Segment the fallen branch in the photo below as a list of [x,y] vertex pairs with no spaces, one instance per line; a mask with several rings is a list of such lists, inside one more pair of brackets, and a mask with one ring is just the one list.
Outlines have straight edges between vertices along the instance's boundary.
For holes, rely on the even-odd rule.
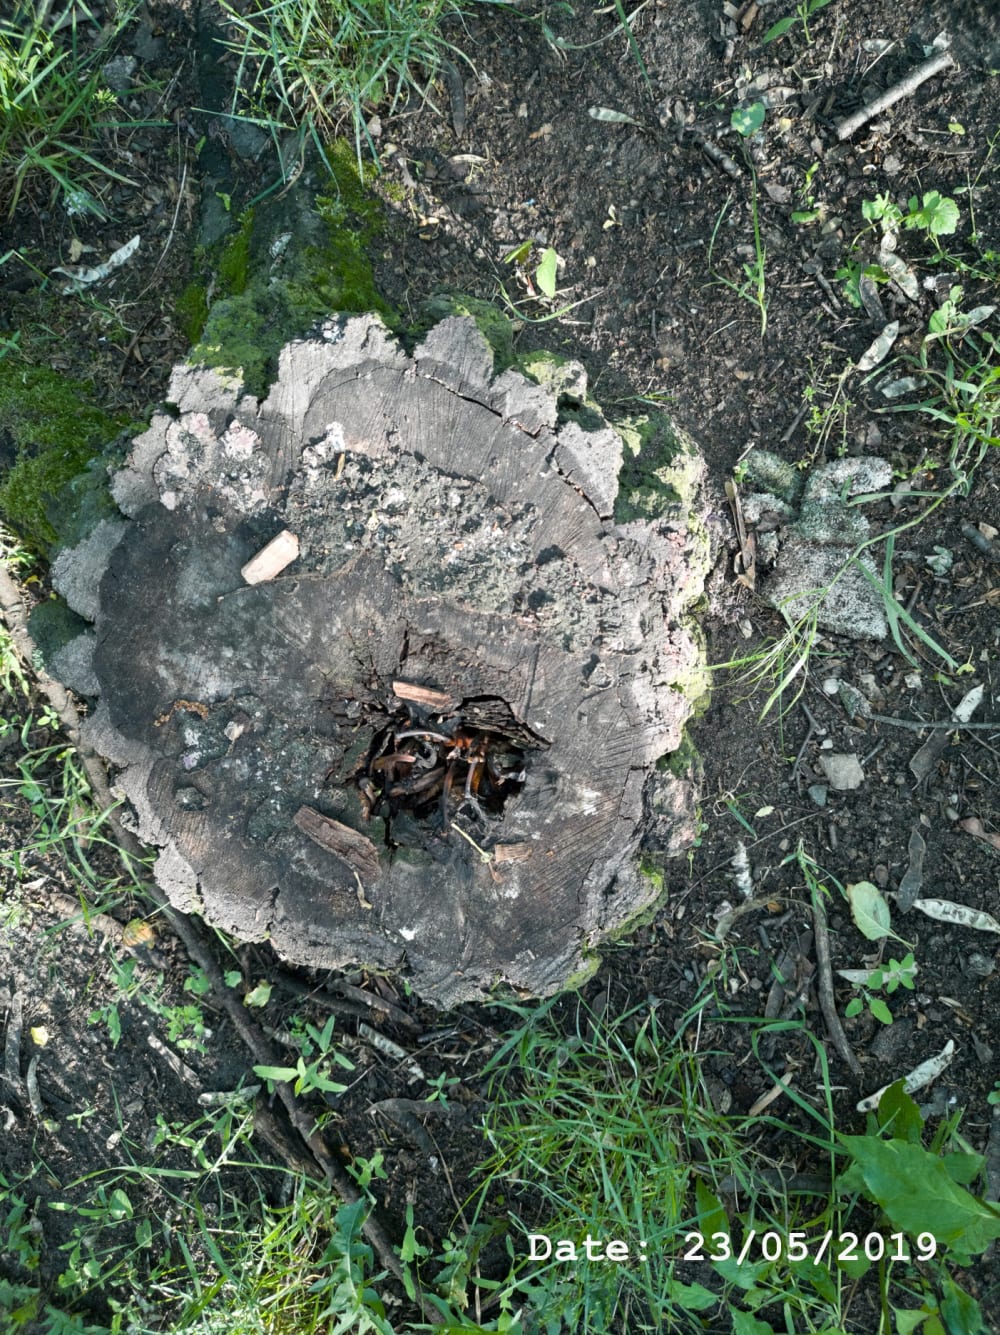
[[1000,721],[973,723],[954,719],[946,720],[911,720],[871,713],[864,717],[874,721],[918,732],[930,729],[945,729],[950,731],[969,730],[1000,731]]
[[858,129],[879,114],[904,98],[910,96],[923,82],[956,63],[949,51],[942,51],[920,65],[905,78],[888,89],[873,101],[843,120],[837,127],[837,136],[840,141],[847,139]]
[[833,976],[825,912],[817,890],[813,889],[812,897],[813,922],[816,952],[818,993],[822,1011],[831,1040],[838,1053],[855,1075],[862,1075],[862,1068],[848,1042],[836,1010],[833,991]]

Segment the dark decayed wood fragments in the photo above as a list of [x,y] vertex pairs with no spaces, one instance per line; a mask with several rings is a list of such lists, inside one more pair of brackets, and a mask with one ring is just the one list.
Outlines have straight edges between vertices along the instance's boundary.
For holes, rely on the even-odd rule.
[[126,521],[70,556],[67,597],[88,609],[95,698],[86,739],[115,765],[141,837],[160,850],[155,874],[172,902],[244,940],[270,939],[287,959],[314,966],[403,968],[420,993],[442,1004],[485,995],[498,982],[541,995],[566,983],[599,943],[654,900],[656,885],[637,870],[642,848],[674,852],[691,840],[692,791],[656,763],[677,746],[692,702],[679,687],[697,669],[698,653],[681,617],[701,588],[703,552],[679,503],[641,521],[615,511],[623,441],[575,391],[568,401],[512,370],[495,376],[489,348],[470,319],[445,319],[409,357],[373,317],[330,322],[319,336],[284,349],[278,379],[264,403],[242,394],[238,382],[202,368],[177,368],[169,398],[112,484]]

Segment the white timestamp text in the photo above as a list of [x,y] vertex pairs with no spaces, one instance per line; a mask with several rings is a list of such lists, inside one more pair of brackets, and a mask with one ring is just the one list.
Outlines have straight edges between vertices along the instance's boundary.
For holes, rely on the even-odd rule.
[[[871,1232],[862,1234],[829,1231],[809,1235],[805,1231],[750,1230],[737,1239],[722,1231],[706,1234],[691,1232],[685,1234],[677,1259],[690,1262],[717,1262],[733,1260],[740,1264],[763,1261],[788,1263],[839,1264],[861,1261],[930,1261],[937,1253],[937,1240],[931,1232],[919,1233],[911,1244],[907,1234]],[[544,1234],[528,1234],[529,1259],[533,1261],[602,1261],[620,1264],[648,1259],[648,1245],[645,1239],[631,1244],[624,1240],[595,1237],[589,1232],[582,1238],[554,1238]]]

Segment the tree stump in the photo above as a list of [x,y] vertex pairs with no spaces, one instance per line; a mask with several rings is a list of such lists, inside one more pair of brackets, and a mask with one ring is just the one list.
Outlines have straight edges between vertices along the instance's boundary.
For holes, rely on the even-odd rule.
[[[94,619],[92,670],[100,696],[85,727],[89,743],[116,765],[141,837],[160,850],[155,875],[172,902],[243,940],[269,939],[286,959],[317,967],[379,966],[406,970],[419,994],[442,1005],[485,996],[499,982],[541,996],[586,972],[597,945],[655,902],[657,885],[637,869],[642,849],[676,852],[692,839],[693,786],[656,763],[678,747],[699,670],[698,650],[681,617],[702,588],[704,546],[667,478],[659,515],[633,518],[618,496],[624,442],[586,400],[579,367],[566,374],[567,394],[510,369],[495,376],[490,348],[470,318],[445,318],[408,357],[374,317],[329,322],[315,338],[286,346],[273,390],[261,404],[219,372],[180,366],[171,381],[172,412],[159,412],[111,486],[127,522],[107,526],[106,539],[63,562],[69,600]],[[691,476],[701,465],[688,445],[674,438],[675,462]]]

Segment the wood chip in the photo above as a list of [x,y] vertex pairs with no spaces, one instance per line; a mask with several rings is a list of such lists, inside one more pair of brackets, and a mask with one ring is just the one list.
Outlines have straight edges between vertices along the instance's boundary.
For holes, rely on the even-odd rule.
[[401,680],[394,680],[392,684],[392,689],[397,698],[418,704],[432,712],[443,713],[451,712],[460,702],[456,697],[445,692]]
[[299,542],[297,536],[289,530],[283,530],[241,568],[241,575],[247,584],[254,585],[271,580],[299,556]]
[[493,858],[496,863],[523,862],[531,858],[533,851],[532,845],[527,842],[506,844],[498,844],[492,849]]
[[378,849],[370,839],[349,827],[307,806],[301,806],[294,816],[294,824],[311,840],[346,863],[362,882],[371,883],[378,878],[380,870]]

